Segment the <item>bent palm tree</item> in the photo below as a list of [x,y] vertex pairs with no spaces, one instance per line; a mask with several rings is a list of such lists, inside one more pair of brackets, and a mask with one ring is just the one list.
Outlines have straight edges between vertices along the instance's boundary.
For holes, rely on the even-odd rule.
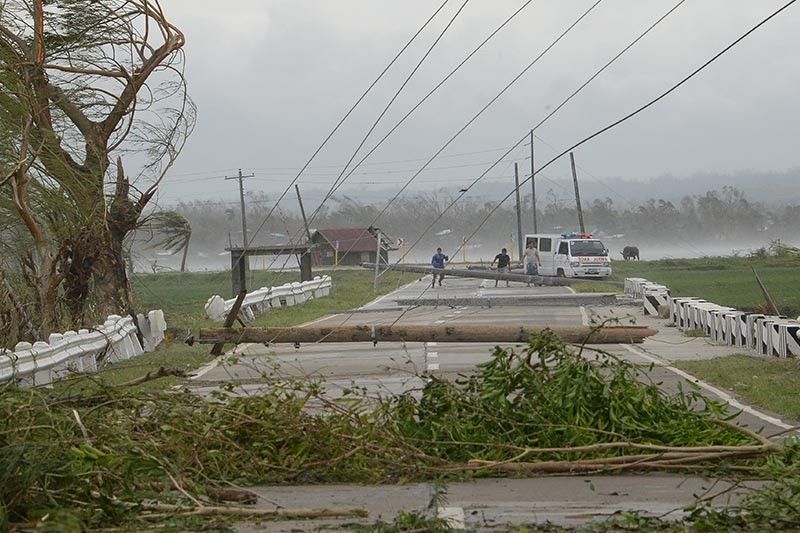
[[180,271],[185,273],[189,243],[192,232],[191,226],[187,219],[182,215],[174,211],[157,211],[150,216],[149,225],[151,230],[155,233],[161,235],[161,240],[156,242],[151,246],[162,248],[173,254],[183,251],[181,263]]

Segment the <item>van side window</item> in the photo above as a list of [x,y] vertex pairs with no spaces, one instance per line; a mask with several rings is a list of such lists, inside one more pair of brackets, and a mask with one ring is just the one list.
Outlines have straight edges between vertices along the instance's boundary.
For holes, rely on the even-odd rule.
[[540,238],[540,241],[538,250],[542,252],[548,252],[552,251],[552,239],[550,238]]
[[558,254],[567,255],[568,255],[568,244],[566,241],[562,241],[559,245]]
[[533,237],[529,237],[526,239],[525,248],[527,248],[532,242],[535,246],[537,243],[537,238]]

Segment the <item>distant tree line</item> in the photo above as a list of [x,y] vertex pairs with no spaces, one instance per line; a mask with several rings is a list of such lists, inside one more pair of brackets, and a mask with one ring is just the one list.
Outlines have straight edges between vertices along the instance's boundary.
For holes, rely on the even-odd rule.
[[[594,199],[583,204],[587,230],[602,236],[622,235],[632,242],[676,238],[684,242],[730,241],[747,239],[767,242],[776,238],[790,238],[800,230],[800,205],[775,206],[749,201],[741,190],[728,186],[696,195],[687,195],[678,202],[653,198],[638,204],[620,205],[610,198]],[[471,242],[509,242],[516,231],[516,215],[513,201],[508,201],[490,215],[497,203],[475,198],[462,198],[437,221],[440,215],[454,199],[452,195],[440,192],[415,193],[399,198],[375,224],[392,237],[405,239],[407,243],[414,243],[430,225],[430,231],[419,241],[422,250],[439,243],[453,250],[487,218]],[[173,207],[191,223],[193,246],[198,250],[221,251],[231,243],[241,243],[241,223],[238,205],[209,200],[181,203]],[[349,196],[339,196],[323,207],[311,224],[312,228],[368,226],[384,206],[359,201]],[[561,232],[578,230],[575,202],[559,197],[551,190],[546,192],[538,203],[537,217],[539,232]],[[298,212],[289,207],[277,210],[255,237],[256,243],[283,243],[291,237],[303,239],[302,220]],[[274,202],[266,195],[251,195],[247,200],[248,226],[251,238]],[[523,232],[532,232],[532,213],[529,194],[522,202]],[[139,234],[140,245],[148,240],[147,234]]]

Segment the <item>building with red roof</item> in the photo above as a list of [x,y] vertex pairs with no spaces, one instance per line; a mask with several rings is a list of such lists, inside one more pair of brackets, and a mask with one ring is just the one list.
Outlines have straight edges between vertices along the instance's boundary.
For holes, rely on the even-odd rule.
[[316,266],[331,266],[336,264],[338,248],[338,265],[346,265],[357,266],[365,262],[375,262],[377,255],[377,234],[381,232],[381,259],[382,263],[388,263],[388,251],[395,249],[392,241],[380,230],[371,226],[367,228],[337,228],[319,229],[313,232],[311,239],[314,246],[312,259]]

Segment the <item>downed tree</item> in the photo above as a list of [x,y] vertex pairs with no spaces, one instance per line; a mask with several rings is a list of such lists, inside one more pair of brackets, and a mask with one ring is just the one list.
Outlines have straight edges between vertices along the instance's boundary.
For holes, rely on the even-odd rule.
[[[647,337],[656,334],[657,330],[651,328],[631,326],[593,328],[581,326],[538,326],[481,324],[431,326],[425,325],[361,325],[330,327],[321,327],[225,328],[201,328],[196,342],[203,344],[234,343],[260,343],[265,344],[282,343],[353,342],[502,342],[527,343],[533,335],[539,335],[546,331],[552,332],[562,342],[578,344],[589,342],[593,344],[640,343]],[[196,340],[191,337],[187,342],[191,345]]]
[[[440,269],[431,267],[393,264],[385,267],[389,270],[425,274],[445,274],[445,276],[520,282],[529,284],[553,286],[568,286],[575,283],[584,282],[599,282],[622,287],[622,282],[604,279],[582,278],[572,278],[522,274],[473,269]],[[375,269],[375,263],[362,263],[362,267],[369,269]]]

